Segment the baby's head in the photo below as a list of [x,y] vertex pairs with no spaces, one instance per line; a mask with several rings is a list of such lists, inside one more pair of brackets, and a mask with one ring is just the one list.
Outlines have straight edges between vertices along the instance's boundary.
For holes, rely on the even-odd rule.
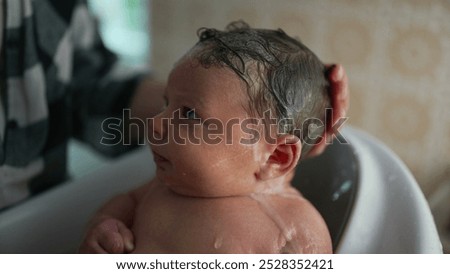
[[298,41],[288,36],[282,31],[252,29],[242,22],[229,24],[226,31],[202,28],[199,32],[200,41],[176,64],[170,75],[166,91],[167,108],[155,117],[152,135],[154,139],[167,140],[159,145],[151,145],[157,165],[157,176],[177,193],[193,196],[210,197],[244,195],[268,187],[260,187],[287,182],[301,155],[307,153],[310,146],[324,130],[325,109],[330,105],[327,90],[324,66],[313,53]]
[[199,30],[199,41],[190,52],[188,56],[195,59],[205,67],[215,66],[229,68],[241,79],[245,82],[249,100],[248,111],[259,118],[266,118],[271,117],[276,119],[278,134],[293,134],[302,141],[302,156],[306,156],[312,146],[323,133],[325,129],[325,121],[326,109],[330,107],[330,99],[328,95],[328,84],[325,73],[325,67],[314,53],[299,41],[289,36],[281,30],[252,29],[241,20],[228,25],[225,31],[204,28]]

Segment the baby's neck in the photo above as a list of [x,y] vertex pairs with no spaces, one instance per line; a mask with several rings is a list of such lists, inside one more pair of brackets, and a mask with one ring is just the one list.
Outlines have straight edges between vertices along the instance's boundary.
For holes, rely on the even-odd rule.
[[255,189],[254,194],[279,194],[284,193],[288,190],[291,189],[291,176],[284,176],[275,179],[264,181],[259,181],[256,185]]
[[174,193],[178,195],[183,196],[194,198],[218,198],[241,197],[247,196],[252,197],[259,194],[266,195],[276,195],[278,194],[283,195],[292,192],[291,179],[284,177],[275,179],[262,181],[263,180],[256,180],[256,182],[253,182],[253,186],[241,192],[237,191],[232,194],[223,194],[217,193],[213,196],[205,195],[191,195],[190,193],[180,192],[168,185],[159,180],[156,180],[161,184],[165,185]]

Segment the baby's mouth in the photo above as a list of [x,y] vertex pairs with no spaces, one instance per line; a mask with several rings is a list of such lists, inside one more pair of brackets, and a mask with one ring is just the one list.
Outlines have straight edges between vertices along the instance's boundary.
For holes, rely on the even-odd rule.
[[170,162],[169,161],[169,160],[157,153],[153,150],[152,151],[154,160],[156,164],[161,164]]

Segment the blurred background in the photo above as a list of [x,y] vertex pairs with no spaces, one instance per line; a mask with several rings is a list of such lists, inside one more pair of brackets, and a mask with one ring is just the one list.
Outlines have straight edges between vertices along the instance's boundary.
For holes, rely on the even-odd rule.
[[[203,26],[223,29],[230,21],[242,19],[255,28],[281,28],[290,35],[297,37],[317,54],[324,63],[339,63],[344,65],[350,80],[351,102],[348,124],[366,131],[380,139],[399,155],[410,169],[420,185],[432,208],[442,234],[450,230],[450,17],[450,0],[312,0],[154,0],[150,1],[140,0],[90,0],[90,6],[99,18],[103,37],[108,47],[120,54],[126,63],[139,66],[149,66],[158,79],[165,81],[175,61],[183,55],[197,40],[196,31]],[[97,163],[101,164],[102,159],[98,159]]]

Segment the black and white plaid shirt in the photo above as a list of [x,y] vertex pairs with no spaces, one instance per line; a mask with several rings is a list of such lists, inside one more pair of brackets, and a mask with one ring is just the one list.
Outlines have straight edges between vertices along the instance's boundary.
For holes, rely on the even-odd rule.
[[120,116],[123,108],[127,106],[133,90],[139,80],[137,76],[125,76],[114,55],[104,47],[98,34],[95,21],[89,12],[84,1],[72,0],[0,0],[1,57],[0,74],[0,198],[0,208],[4,208],[63,181],[66,177],[66,152],[68,139],[73,136],[90,142],[95,146],[99,147],[100,124],[108,116]]

